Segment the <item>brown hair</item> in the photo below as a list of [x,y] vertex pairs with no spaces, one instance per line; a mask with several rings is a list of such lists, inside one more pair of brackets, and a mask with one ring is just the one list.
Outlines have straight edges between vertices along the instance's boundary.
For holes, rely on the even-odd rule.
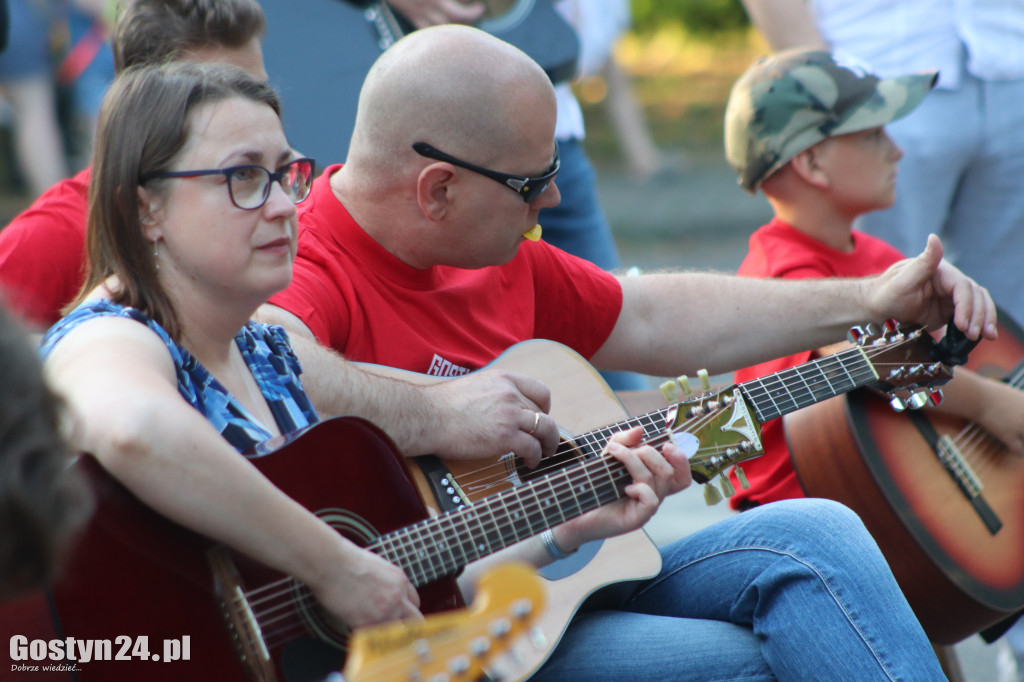
[[187,50],[214,47],[241,48],[257,37],[262,39],[266,30],[265,14],[257,0],[127,0],[118,16],[112,41],[115,68],[119,72],[134,66],[178,60]]
[[[82,302],[86,294],[115,274],[120,285],[113,293],[113,302],[139,309],[164,328],[173,339],[180,340],[180,323],[170,300],[159,284],[152,248],[143,235],[138,188],[144,175],[168,170],[191,134],[191,113],[197,106],[236,97],[269,105],[280,117],[280,103],[275,90],[236,67],[226,65],[174,62],[128,69],[114,81],[104,99],[99,119],[89,195],[90,199],[86,244],[88,268],[84,287],[69,309]],[[153,180],[145,183],[153,192],[159,192],[164,181]]]
[[20,325],[5,311],[0,308],[0,373],[4,378],[0,385],[0,597],[6,598],[42,585],[53,577],[66,550],[70,537],[89,513],[90,499],[83,483],[70,468],[70,449],[61,435],[59,424],[59,402],[44,383],[40,362]]

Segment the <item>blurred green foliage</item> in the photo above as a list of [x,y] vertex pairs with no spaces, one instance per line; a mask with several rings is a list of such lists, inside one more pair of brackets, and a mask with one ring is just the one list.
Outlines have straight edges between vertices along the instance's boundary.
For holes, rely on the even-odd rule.
[[681,24],[690,34],[709,36],[744,29],[749,26],[749,20],[740,0],[632,0],[633,28],[639,32],[653,31],[670,23]]

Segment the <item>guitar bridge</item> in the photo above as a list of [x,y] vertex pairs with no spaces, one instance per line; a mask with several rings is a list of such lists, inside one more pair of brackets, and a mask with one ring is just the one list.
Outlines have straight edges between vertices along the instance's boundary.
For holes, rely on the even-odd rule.
[[426,479],[432,495],[440,507],[441,511],[453,511],[463,508],[472,502],[462,489],[453,475],[439,458],[430,455],[416,457],[416,463],[420,468]]

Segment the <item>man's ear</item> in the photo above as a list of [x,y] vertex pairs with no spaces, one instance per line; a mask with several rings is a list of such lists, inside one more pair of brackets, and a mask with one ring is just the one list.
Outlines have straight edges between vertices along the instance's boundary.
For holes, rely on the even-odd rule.
[[417,179],[417,198],[418,204],[425,217],[431,220],[440,220],[447,216],[454,198],[457,194],[457,173],[453,165],[443,162],[435,162],[422,169]]
[[827,171],[820,162],[817,144],[801,152],[791,159],[790,164],[794,172],[805,182],[815,187],[826,188],[830,185]]
[[163,201],[161,195],[140,185],[137,190],[139,205],[139,219],[144,238],[151,243],[163,238],[161,215]]

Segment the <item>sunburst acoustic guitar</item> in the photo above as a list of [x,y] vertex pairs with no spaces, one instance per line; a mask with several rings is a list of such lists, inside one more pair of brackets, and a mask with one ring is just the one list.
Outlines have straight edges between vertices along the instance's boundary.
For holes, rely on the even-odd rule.
[[[785,430],[794,466],[806,495],[840,500],[858,512],[879,544],[931,641],[941,644],[953,644],[989,626],[1024,607],[1024,459],[1013,454],[979,426],[957,418],[925,412],[899,414],[888,408],[886,399],[870,391],[856,391],[785,416]],[[971,352],[966,366],[985,375],[1000,378],[1017,388],[1024,388],[1024,332],[1007,316],[1002,314],[998,340],[982,342]]]

